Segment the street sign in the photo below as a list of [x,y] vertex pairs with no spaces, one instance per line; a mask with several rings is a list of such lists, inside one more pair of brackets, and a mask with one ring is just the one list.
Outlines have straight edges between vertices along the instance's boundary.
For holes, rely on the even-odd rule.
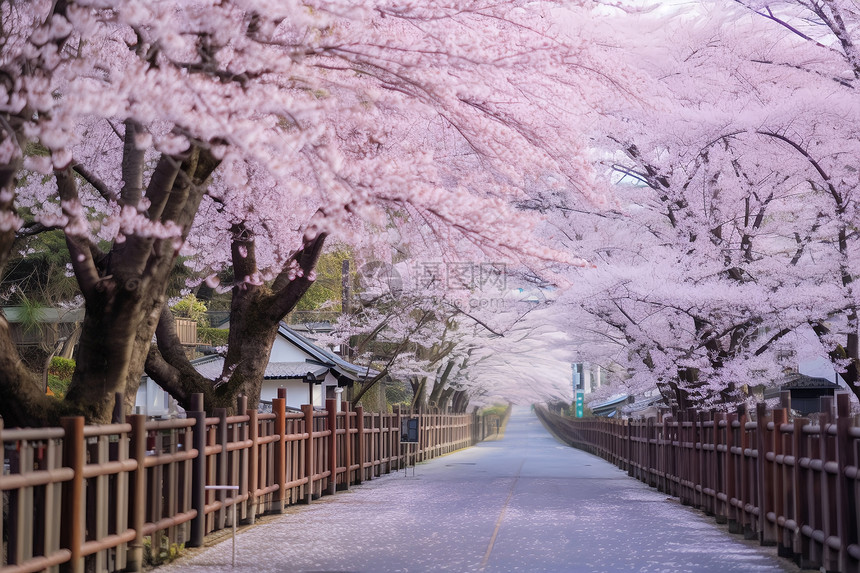
[[577,390],[576,393],[575,409],[577,418],[582,418],[584,414],[584,390]]

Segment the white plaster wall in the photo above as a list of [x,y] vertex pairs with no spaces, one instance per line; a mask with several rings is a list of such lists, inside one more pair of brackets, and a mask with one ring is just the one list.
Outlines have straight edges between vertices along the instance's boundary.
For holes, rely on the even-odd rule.
[[287,392],[286,401],[287,407],[295,408],[299,408],[304,404],[308,404],[308,385],[300,380],[264,380],[261,390],[261,400],[270,401],[278,397],[278,388],[285,388]]
[[292,344],[282,337],[283,336],[277,335],[273,344],[269,359],[269,362],[303,362],[313,357]]
[[145,383],[141,383],[138,389],[135,405],[135,412],[148,416],[165,416],[169,413],[168,394],[162,388],[147,376]]
[[[261,389],[261,400],[270,401],[278,396],[278,388],[285,388],[287,392],[286,402],[286,406],[292,408],[300,408],[303,404],[307,404],[309,396],[307,384],[299,380],[265,380]],[[314,392],[313,405],[319,407],[325,406],[323,385],[319,384],[314,384]],[[331,385],[327,379],[326,379],[325,386]]]

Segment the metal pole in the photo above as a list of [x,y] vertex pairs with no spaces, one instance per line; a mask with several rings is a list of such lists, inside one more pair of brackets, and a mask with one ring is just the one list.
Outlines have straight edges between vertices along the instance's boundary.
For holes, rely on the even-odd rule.
[[237,503],[235,499],[232,506],[232,566],[235,567],[236,555],[236,507]]
[[205,486],[205,490],[219,490],[221,491],[228,490],[236,492],[232,500],[232,566],[235,567],[236,545],[236,509],[239,486],[235,485],[213,485],[209,486]]

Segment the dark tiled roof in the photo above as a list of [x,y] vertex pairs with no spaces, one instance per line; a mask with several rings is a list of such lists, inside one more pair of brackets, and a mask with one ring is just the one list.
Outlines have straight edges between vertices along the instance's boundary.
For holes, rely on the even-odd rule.
[[631,414],[656,406],[666,406],[663,396],[658,394],[658,395],[640,399],[624,407],[621,411],[627,414]]
[[269,379],[302,379],[308,374],[312,374],[315,379],[322,380],[329,371],[329,367],[306,362],[270,362],[266,368],[264,378]]
[[[53,308],[45,307],[37,309],[34,313],[36,320],[41,323],[70,323],[79,322],[84,319],[85,308]],[[13,323],[22,322],[25,311],[23,307],[18,306],[2,307],[2,312],[8,322]]]
[[[312,358],[306,362],[271,362],[267,365],[264,378],[269,379],[303,379],[309,372],[318,380],[322,380],[330,370],[338,379],[358,380],[371,378],[379,374],[376,370],[352,364],[333,353],[315,344],[282,322],[278,333]],[[223,356],[213,355],[191,361],[195,368],[205,377],[213,380],[221,376],[224,362]]]
[[[316,380],[323,380],[329,370],[328,366],[307,362],[270,362],[266,367],[264,379],[304,379],[307,374],[312,374]],[[214,355],[191,361],[196,370],[205,377],[213,380],[219,377],[223,370],[224,356]]]
[[332,352],[318,346],[282,322],[279,327],[279,334],[310,355],[319,362],[323,364],[328,365],[339,375],[353,381],[363,379],[371,378],[379,374],[376,370],[352,364]]
[[825,389],[830,388],[837,389],[841,387],[839,385],[827,379],[819,377],[813,377],[801,374],[793,374],[786,377],[783,383],[781,384],[781,388],[787,389],[796,388],[818,388]]

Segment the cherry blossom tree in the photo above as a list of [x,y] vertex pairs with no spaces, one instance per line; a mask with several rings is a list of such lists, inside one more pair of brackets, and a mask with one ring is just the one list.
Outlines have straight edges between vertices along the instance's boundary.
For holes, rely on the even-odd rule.
[[[569,365],[572,348],[564,343],[564,337],[549,337],[556,329],[543,313],[550,304],[546,296],[525,290],[521,268],[510,268],[497,262],[429,260],[417,256],[388,269],[386,273],[370,273],[360,281],[363,288],[351,315],[344,315],[335,327],[333,335],[320,341],[333,345],[351,343],[351,359],[378,369],[380,375],[363,382],[353,397],[354,402],[362,398],[364,392],[386,374],[411,386],[413,409],[429,408],[462,411],[470,404],[481,404],[493,399],[527,403],[549,397],[570,396]],[[428,249],[399,243],[400,254],[410,250],[427,257]],[[568,359],[558,364],[559,346]],[[549,376],[543,375],[548,363],[556,370]],[[390,276],[396,274],[396,288],[391,288]]]
[[[796,117],[804,117],[806,121],[799,123],[784,122],[780,129],[766,128],[761,130],[762,135],[782,147],[796,164],[803,166],[810,189],[807,199],[813,202],[815,217],[796,238],[799,254],[819,247],[813,286],[832,294],[827,305],[818,304],[819,312],[810,314],[809,323],[827,352],[835,368],[856,396],[860,397],[860,310],[854,279],[858,276],[857,259],[858,248],[856,228],[858,215],[855,193],[858,181],[855,159],[860,141],[857,130],[858,122],[860,63],[857,50],[859,15],[854,4],[828,0],[814,3],[800,1],[763,3],[742,3],[756,18],[782,30],[813,56],[799,60],[781,56],[761,57],[761,64],[778,69],[791,68],[801,73],[816,91],[807,88],[788,109]],[[826,107],[819,105],[823,97],[828,102]]]
[[[182,1],[144,2],[54,1],[0,5],[3,84],[0,107],[0,271],[9,259],[15,239],[47,229],[63,230],[86,311],[73,380],[65,402],[42,397],[36,376],[19,362],[5,319],[0,320],[0,410],[9,425],[45,423],[65,413],[81,413],[97,423],[109,420],[115,393],[133,396],[144,369],[185,404],[193,392],[204,392],[209,407],[232,406],[240,392],[256,403],[261,376],[279,322],[314,281],[314,266],[329,234],[358,243],[368,240],[368,225],[385,225],[386,213],[397,210],[401,219],[450,247],[466,242],[478,250],[536,258],[558,257],[558,253],[529,238],[530,217],[514,208],[536,186],[560,194],[578,193],[600,199],[588,188],[589,167],[577,132],[578,118],[601,109],[597,102],[612,101],[616,84],[602,69],[614,60],[599,53],[601,44],[588,42],[587,11],[560,3],[479,2],[389,3],[237,1],[208,6]],[[178,350],[165,298],[165,286],[178,254],[196,254],[195,269],[232,291],[231,328],[224,373],[217,381],[202,379]]]
[[[655,30],[653,45],[637,39],[635,57],[653,77],[646,106],[621,108],[600,128],[607,154],[604,164],[621,179],[617,210],[583,215],[605,242],[581,247],[598,268],[580,271],[576,277],[587,286],[572,294],[571,303],[592,331],[602,331],[615,360],[629,368],[626,383],[633,392],[657,383],[671,403],[683,406],[712,406],[741,399],[736,390],[742,384],[777,380],[786,366],[780,357],[801,339],[800,330],[811,324],[846,379],[853,384],[856,305],[853,292],[854,208],[851,195],[857,172],[850,159],[857,144],[855,75],[839,31],[829,27],[829,34],[802,32],[796,10],[756,5],[749,9],[701,3],[692,14],[681,13],[659,27],[673,39],[670,43]],[[847,20],[815,15],[821,21]]]

